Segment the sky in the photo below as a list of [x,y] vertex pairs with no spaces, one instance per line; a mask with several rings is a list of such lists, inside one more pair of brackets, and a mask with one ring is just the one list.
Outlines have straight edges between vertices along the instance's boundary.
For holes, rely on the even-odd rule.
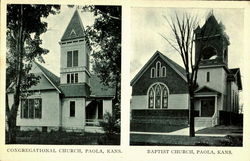
[[204,24],[207,17],[212,10],[214,15],[218,22],[222,22],[226,28],[226,32],[230,38],[230,45],[228,50],[229,56],[229,68],[240,67],[242,64],[243,58],[238,55],[243,54],[244,47],[243,42],[244,33],[242,32],[244,28],[244,9],[199,9],[191,8],[193,9],[175,8],[131,8],[131,49],[132,47],[131,56],[131,66],[130,71],[131,75],[131,79],[135,76],[142,67],[150,58],[154,53],[157,49],[159,51],[182,66],[182,61],[180,56],[167,42],[160,34],[161,34],[169,38],[171,37],[171,32],[166,21],[163,16],[170,17],[176,12],[177,14],[181,14],[185,11],[190,14],[198,16],[199,25],[201,26]]
[[[66,6],[61,6],[61,9],[59,14],[53,15],[49,15],[48,18],[44,19],[44,21],[48,23],[48,28],[47,32],[40,36],[43,41],[41,46],[49,50],[48,54],[43,56],[45,61],[45,64],[41,64],[58,76],[60,75],[60,46],[59,44],[60,40],[64,33],[72,17],[75,10],[75,6],[74,8],[70,8]],[[92,13],[90,12],[83,12],[80,10],[78,10],[81,17],[82,21],[84,27],[92,25],[94,22],[94,17]]]

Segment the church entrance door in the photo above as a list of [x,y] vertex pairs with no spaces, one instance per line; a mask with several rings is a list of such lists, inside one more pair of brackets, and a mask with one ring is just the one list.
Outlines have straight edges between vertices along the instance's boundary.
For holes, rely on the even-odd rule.
[[213,97],[209,98],[211,97],[206,97],[208,98],[202,98],[201,101],[201,117],[212,117],[215,111],[215,98]]

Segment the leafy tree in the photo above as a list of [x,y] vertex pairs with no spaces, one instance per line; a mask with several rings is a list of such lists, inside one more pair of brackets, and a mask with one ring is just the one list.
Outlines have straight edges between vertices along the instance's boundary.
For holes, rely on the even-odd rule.
[[[42,41],[39,36],[47,30],[47,23],[42,20],[50,15],[48,14],[55,14],[59,12],[60,6],[58,5],[32,5],[12,4],[8,4],[7,7],[7,55],[6,84],[6,104],[6,116],[8,127],[8,136],[7,143],[16,143],[16,120],[18,108],[20,102],[20,98],[28,88],[35,84],[39,81],[39,77],[29,73],[32,66],[32,62],[36,59],[41,62],[44,62],[42,55],[47,54],[48,50],[41,47]],[[10,92],[10,89],[12,89],[14,102],[9,108],[8,96],[7,92]],[[13,88],[7,88],[10,86]]]
[[120,85],[121,77],[121,6],[86,6],[82,9],[86,10],[87,9],[94,13],[95,19],[93,26],[88,26],[86,30],[88,37],[93,48],[93,53],[92,55],[94,59],[93,69],[95,73],[100,78],[104,85],[107,85],[116,89],[115,101],[114,102],[116,109],[115,109],[117,117],[119,117],[120,107],[120,89],[121,83]]

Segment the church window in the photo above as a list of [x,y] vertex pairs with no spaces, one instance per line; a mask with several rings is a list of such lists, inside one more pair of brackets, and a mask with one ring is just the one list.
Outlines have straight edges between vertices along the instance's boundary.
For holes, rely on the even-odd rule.
[[168,92],[166,88],[166,87],[163,88],[162,101],[162,108],[167,108],[168,106]]
[[70,101],[70,117],[75,117],[75,101]]
[[74,51],[73,52],[73,64],[74,68],[76,66],[78,66],[78,51],[76,50]]
[[211,81],[210,80],[210,72],[207,72],[206,79],[207,82]]
[[67,67],[72,67],[72,51],[68,51],[67,54]]
[[158,61],[156,64],[156,77],[159,77],[160,75],[161,63]]
[[164,65],[161,69],[162,69],[161,72],[162,70],[161,74],[162,72],[162,77],[166,77],[166,67]]
[[148,99],[149,104],[149,108],[154,108],[154,92],[152,87],[149,91],[149,101]]
[[159,85],[157,85],[156,88],[156,94],[155,99],[156,105],[155,103],[155,108],[160,108],[161,106],[161,89]]
[[67,67],[74,67],[78,66],[78,50],[74,50],[76,51],[68,51],[67,54]]
[[75,73],[75,83],[78,83],[78,73]]
[[151,68],[151,78],[155,78],[155,68]]
[[67,74],[67,83],[70,83],[70,74]]
[[40,98],[34,98],[30,99],[22,99],[21,102],[21,118],[25,118],[29,119],[40,118],[42,117],[42,99]]
[[156,83],[154,84],[149,88],[148,93],[148,108],[160,109],[163,108],[168,108],[168,89],[165,84],[161,83]]
[[67,74],[67,81],[68,85],[70,83],[78,83],[78,73],[69,73],[71,74]]

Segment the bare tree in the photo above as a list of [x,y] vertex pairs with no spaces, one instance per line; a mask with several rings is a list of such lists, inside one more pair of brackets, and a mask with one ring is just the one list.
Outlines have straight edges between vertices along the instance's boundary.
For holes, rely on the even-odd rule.
[[197,83],[197,77],[199,66],[199,64],[201,60],[201,54],[199,54],[199,56],[197,60],[195,60],[195,54],[193,54],[194,50],[193,49],[195,38],[195,30],[198,26],[198,23],[197,16],[193,16],[187,13],[183,13],[183,14],[184,15],[180,16],[176,13],[174,14],[176,15],[169,18],[165,16],[163,16],[166,20],[170,28],[173,35],[173,39],[169,38],[165,36],[161,35],[168,43],[168,44],[178,52],[182,59],[186,72],[187,86],[190,97],[189,117],[189,121],[190,127],[189,134],[190,138],[195,136],[194,121],[194,93],[198,86]]

